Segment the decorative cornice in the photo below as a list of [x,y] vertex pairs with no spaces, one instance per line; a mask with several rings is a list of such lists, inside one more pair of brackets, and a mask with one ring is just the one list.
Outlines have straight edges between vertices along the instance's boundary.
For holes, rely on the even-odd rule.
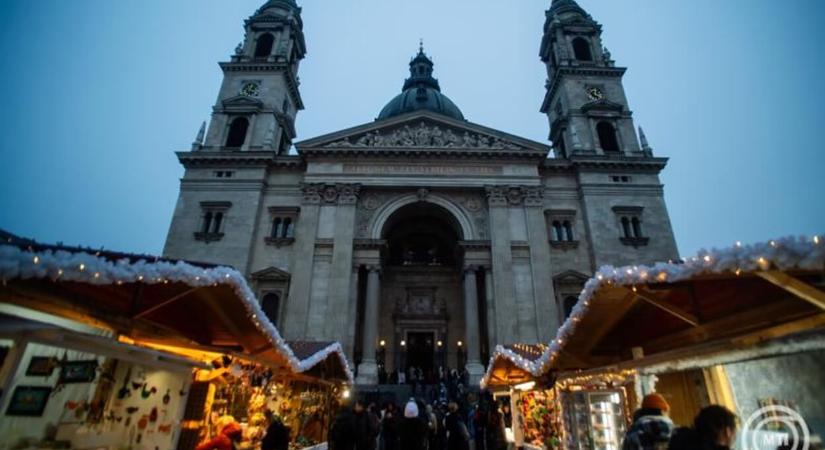
[[473,240],[469,241],[459,241],[458,244],[459,247],[466,251],[471,250],[489,250],[491,247],[491,242],[488,240]]
[[524,149],[487,149],[465,148],[406,148],[402,147],[384,148],[358,147],[318,147],[314,148],[303,148],[299,150],[302,155],[308,158],[314,158],[326,156],[354,156],[377,157],[391,156],[400,157],[415,157],[460,158],[477,158],[492,159],[499,158],[538,159],[545,159],[548,152]]
[[387,241],[380,239],[355,239],[353,242],[354,249],[359,250],[384,250],[387,246]]
[[279,155],[273,151],[215,151],[207,149],[202,149],[204,150],[176,152],[179,162],[186,168],[199,167],[237,165],[246,166],[260,166],[281,167],[301,169],[305,168],[305,162],[299,156]]

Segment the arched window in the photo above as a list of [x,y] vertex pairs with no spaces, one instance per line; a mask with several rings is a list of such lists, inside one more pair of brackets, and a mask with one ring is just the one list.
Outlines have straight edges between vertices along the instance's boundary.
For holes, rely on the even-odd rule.
[[292,238],[293,236],[293,228],[292,219],[290,218],[285,218],[283,222],[282,236],[280,237],[287,238]]
[[622,227],[623,233],[625,238],[632,238],[633,236],[631,230],[630,224],[630,220],[626,217],[622,217],[621,220]]
[[226,143],[226,147],[239,148],[245,143],[249,122],[245,117],[236,117],[231,123]]
[[619,153],[620,151],[615,128],[608,122],[599,122],[597,126],[597,131],[602,150],[606,153]]
[[570,221],[564,221],[563,224],[565,235],[565,240],[572,242],[574,239],[573,233],[572,226]]
[[632,225],[633,233],[634,237],[639,238],[643,238],[641,228],[640,221],[638,217],[633,217],[631,221]]
[[573,309],[578,301],[578,298],[574,296],[568,296],[563,300],[563,305],[565,316],[565,318],[569,318],[572,313]]
[[271,232],[271,236],[272,238],[276,238],[280,237],[282,226],[282,222],[281,218],[275,218],[273,221]]
[[563,237],[563,231],[561,223],[558,221],[554,221],[552,222],[553,234],[553,240],[557,241],[561,241],[564,240]]
[[212,231],[213,233],[217,233],[221,232],[221,226],[223,218],[223,213],[221,212],[217,212],[214,216],[213,227]]
[[575,58],[580,61],[593,61],[590,45],[588,41],[585,38],[577,37],[572,42]]
[[274,36],[269,33],[265,33],[258,37],[255,50],[254,56],[257,58],[264,58],[270,56],[273,46],[274,40]]
[[202,232],[207,234],[210,230],[211,225],[213,217],[213,213],[210,211],[205,214],[203,223]]
[[271,292],[264,295],[261,303],[261,307],[264,313],[273,325],[277,325],[278,318],[280,305],[280,296],[276,293]]

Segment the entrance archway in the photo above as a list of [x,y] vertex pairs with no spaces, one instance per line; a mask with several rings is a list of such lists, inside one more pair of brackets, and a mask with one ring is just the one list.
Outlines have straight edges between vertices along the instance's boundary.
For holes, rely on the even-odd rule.
[[404,370],[408,374],[411,367],[419,369],[426,380],[436,381],[439,366],[457,368],[459,344],[465,337],[465,324],[461,270],[463,262],[459,243],[463,238],[463,230],[457,218],[445,208],[433,203],[419,201],[405,205],[395,210],[386,220],[381,231],[381,238],[388,242],[382,263],[383,274],[379,326],[380,339],[387,341],[385,363],[387,371]]

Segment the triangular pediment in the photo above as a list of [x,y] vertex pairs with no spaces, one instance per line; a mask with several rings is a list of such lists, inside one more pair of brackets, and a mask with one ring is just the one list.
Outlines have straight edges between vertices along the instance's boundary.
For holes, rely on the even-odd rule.
[[272,281],[288,281],[291,277],[290,273],[275,267],[270,267],[256,272],[252,273],[250,277],[251,279],[259,281],[263,280]]
[[222,105],[226,108],[259,108],[263,106],[263,102],[261,100],[251,97],[239,95],[222,100]]
[[617,103],[604,99],[599,100],[595,101],[583,105],[581,109],[585,112],[594,110],[609,111],[622,112],[625,107],[621,104]]
[[466,121],[457,120],[431,111],[417,111],[411,113],[351,128],[310,139],[296,144],[299,152],[305,149],[374,149],[378,150],[413,149],[494,150],[537,152],[548,152],[551,148],[543,144]]

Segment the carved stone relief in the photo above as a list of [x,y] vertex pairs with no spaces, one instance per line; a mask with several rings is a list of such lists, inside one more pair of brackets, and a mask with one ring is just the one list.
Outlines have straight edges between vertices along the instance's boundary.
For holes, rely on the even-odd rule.
[[437,125],[428,124],[422,121],[418,126],[405,125],[394,130],[381,130],[371,131],[356,138],[345,138],[328,144],[329,147],[407,147],[464,148],[519,149],[523,147],[496,137],[464,130],[455,130],[448,128],[443,129]]

